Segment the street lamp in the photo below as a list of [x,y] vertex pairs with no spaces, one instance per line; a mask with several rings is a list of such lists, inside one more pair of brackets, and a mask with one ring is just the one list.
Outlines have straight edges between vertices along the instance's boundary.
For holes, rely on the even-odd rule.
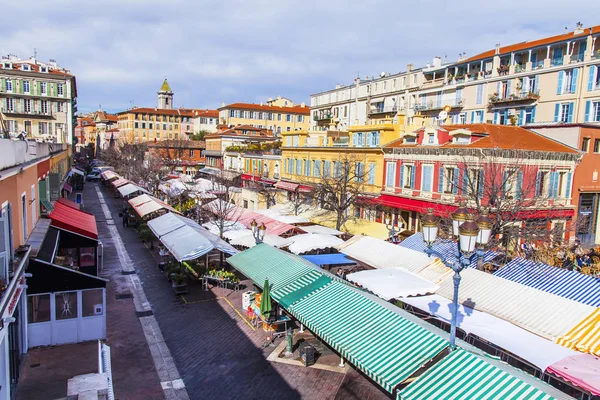
[[451,326],[450,333],[450,349],[455,349],[458,302],[458,292],[461,279],[460,272],[465,268],[469,266],[477,248],[477,254],[481,256],[483,246],[488,244],[491,234],[492,222],[485,211],[478,217],[476,222],[475,218],[464,206],[460,206],[452,215],[452,225],[453,235],[457,240],[457,249],[454,261],[450,260],[432,248],[433,244],[437,238],[439,228],[438,224],[438,220],[434,215],[432,209],[428,209],[427,214],[421,217],[421,222],[423,239],[427,246],[425,251],[429,256],[434,255],[438,257],[445,265],[454,271],[453,282],[454,280],[454,287]]
[[256,243],[257,244],[259,244],[263,242],[264,237],[266,233],[266,227],[263,222],[259,227],[255,219],[253,219],[251,223],[251,230]]

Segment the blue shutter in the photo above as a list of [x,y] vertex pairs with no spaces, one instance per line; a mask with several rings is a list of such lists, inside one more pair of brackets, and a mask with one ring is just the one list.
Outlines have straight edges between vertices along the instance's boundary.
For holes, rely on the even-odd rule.
[[590,116],[591,102],[589,99],[587,102],[586,100],[585,113],[584,122],[591,122]]
[[553,171],[550,175],[550,179],[549,192],[548,191],[549,198],[553,198],[557,197],[558,187],[558,173]]
[[410,186],[413,190],[415,186],[415,179],[416,169],[416,165],[413,165],[413,167],[411,171],[411,175],[410,180],[411,178]]
[[573,70],[572,75],[571,85],[570,92],[572,93],[576,93],[577,87],[577,83],[579,68],[577,68]]
[[511,82],[512,81],[508,80],[506,86],[506,97],[509,97],[511,93]]
[[524,123],[525,109],[523,108],[521,108],[519,114],[518,125],[523,125]]
[[366,145],[369,147],[373,146],[372,145],[372,132],[367,132],[366,135]]
[[541,185],[541,180],[542,172],[540,171],[538,171],[536,175],[536,185],[535,196],[539,196],[541,195],[540,191]]
[[421,189],[423,191],[427,191],[427,192],[431,191],[431,173],[430,173],[432,170],[431,166],[425,165],[423,165],[422,168],[423,179],[422,180],[423,183]]
[[402,188],[404,183],[403,184],[404,172],[404,167],[401,163],[399,167],[400,171],[400,175],[399,186],[400,187]]
[[472,111],[471,114],[470,122],[473,123],[475,123],[475,111]]
[[368,183],[372,185],[375,184],[375,163],[371,163],[369,164],[368,179]]
[[504,171],[503,173],[502,184],[502,192],[505,197],[508,191],[508,171]]
[[438,189],[438,193],[443,193],[444,179],[444,168],[440,166],[439,170]]
[[531,117],[531,121],[532,123],[535,122],[536,106],[535,106],[533,107],[532,108]]
[[554,122],[558,122],[559,121],[560,105],[558,102],[555,106],[554,121]]
[[521,92],[525,94],[529,92],[529,79],[528,77],[524,77],[522,83],[522,85]]
[[533,91],[535,92],[539,92],[539,75],[536,75],[534,81],[534,86]]
[[559,71],[558,79],[557,92],[558,95],[562,94],[563,91],[562,90],[564,74],[564,71]]
[[482,104],[483,102],[483,86],[482,84],[478,84],[476,90],[476,104]]
[[505,109],[504,112],[504,125],[509,125],[510,122],[509,119],[508,113],[508,109]]
[[390,162],[389,161],[386,165],[386,186],[391,187],[395,186],[394,185],[393,178],[393,170],[394,164]]
[[460,88],[456,90],[456,104],[458,104],[462,96],[462,88],[461,90]]
[[572,176],[572,172],[568,172],[567,174],[566,189],[565,194],[565,198],[570,198],[571,196],[571,190]]
[[515,197],[520,200],[522,193],[523,173],[522,171],[519,171],[517,175],[516,189],[516,193]]
[[595,72],[597,68],[595,65],[591,65],[589,70],[588,87],[588,91],[592,91],[594,88],[594,78]]
[[459,175],[460,171],[459,168],[454,168],[454,173],[452,185],[452,193],[454,194],[458,194],[459,180]]
[[501,97],[502,93],[501,92],[501,81],[498,81],[497,84],[496,92],[497,92],[499,97]]
[[483,169],[481,170],[480,171],[478,181],[478,196],[479,198],[483,198],[484,189],[485,181],[485,173]]
[[494,113],[494,124],[498,124],[499,122],[499,113],[500,112],[496,111]]
[[573,120],[574,102],[570,102],[572,103],[569,103],[568,116],[567,122],[572,124]]

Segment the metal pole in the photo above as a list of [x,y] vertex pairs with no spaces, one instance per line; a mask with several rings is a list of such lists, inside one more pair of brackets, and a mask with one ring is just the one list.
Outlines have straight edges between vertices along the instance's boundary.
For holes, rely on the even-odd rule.
[[287,345],[286,349],[285,356],[291,356],[293,353],[293,332],[292,328],[288,328],[287,333]]
[[455,349],[456,331],[457,320],[458,298],[459,285],[461,280],[460,269],[455,269],[455,273],[453,278],[454,284],[453,303],[451,324],[450,335],[450,349],[453,350]]

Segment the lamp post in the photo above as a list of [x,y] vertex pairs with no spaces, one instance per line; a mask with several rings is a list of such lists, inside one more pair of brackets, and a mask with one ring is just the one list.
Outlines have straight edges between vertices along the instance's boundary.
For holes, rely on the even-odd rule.
[[259,227],[255,219],[251,222],[251,230],[256,244],[258,244],[262,243],[266,232],[266,227],[263,222]]
[[475,218],[464,206],[460,206],[452,215],[452,226],[453,236],[457,238],[457,249],[454,260],[450,260],[432,248],[433,244],[437,238],[439,228],[438,223],[438,218],[433,214],[433,210],[429,208],[426,215],[421,217],[421,221],[423,238],[427,246],[425,252],[429,255],[435,255],[448,267],[454,271],[453,281],[454,285],[452,313],[450,335],[450,348],[453,350],[455,348],[459,287],[461,279],[460,272],[465,268],[469,266],[476,249],[481,250],[489,241],[491,234],[492,221],[487,217],[487,213],[482,213],[475,223]]

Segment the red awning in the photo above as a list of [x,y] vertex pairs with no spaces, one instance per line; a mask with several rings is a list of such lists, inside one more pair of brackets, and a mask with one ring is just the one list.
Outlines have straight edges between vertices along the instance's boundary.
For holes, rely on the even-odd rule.
[[96,240],[98,239],[98,234],[95,217],[91,214],[78,210],[72,208],[60,202],[56,202],[54,206],[54,210],[50,213],[51,225],[59,229],[71,232]]
[[261,178],[259,181],[263,183],[269,184],[272,185],[276,183],[278,181],[274,180],[265,178]]
[[64,198],[60,198],[57,202],[65,205],[74,209],[79,210],[81,209],[81,205],[75,202]]
[[293,183],[284,181],[280,181],[275,184],[275,187],[281,189],[291,191],[293,192],[297,190],[300,185]]
[[311,186],[299,185],[298,191],[301,192],[308,193],[312,191],[314,189]]
[[[413,211],[421,213],[426,213],[428,208],[432,208],[435,215],[445,217],[451,215],[458,207],[458,205],[449,205],[409,198],[382,194],[375,200],[378,204],[407,211]],[[515,214],[514,218],[518,220],[553,218],[569,218],[574,216],[574,209],[560,208],[562,209],[530,210],[524,210]]]
[[260,176],[259,175],[243,174],[241,176],[242,181],[243,180],[253,181],[256,182],[260,180]]
[[72,186],[70,184],[66,183],[63,185],[63,189],[69,192],[70,194],[72,191]]

